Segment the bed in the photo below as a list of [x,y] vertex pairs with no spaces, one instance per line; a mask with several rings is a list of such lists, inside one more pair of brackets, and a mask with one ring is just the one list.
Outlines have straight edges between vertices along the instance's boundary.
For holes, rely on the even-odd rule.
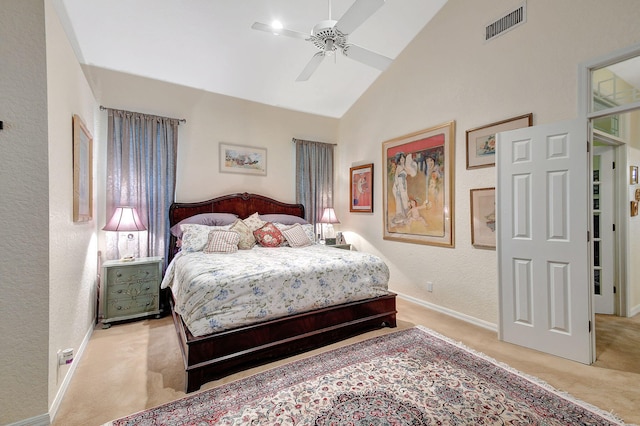
[[[175,296],[180,292],[175,290],[181,276],[191,283],[193,279],[180,272],[180,265],[188,257],[201,260],[205,257],[198,253],[187,256],[185,248],[180,252],[178,236],[171,234],[167,272],[162,286],[172,287],[167,295],[184,362],[185,374],[185,389],[187,393],[200,389],[201,385],[239,371],[333,343],[378,328],[396,326],[396,295],[386,289],[386,281],[383,290],[377,289],[371,297],[338,303],[322,303],[305,311],[294,310],[290,313],[257,319],[230,326],[221,326],[209,316],[210,332],[206,334],[207,320],[194,320],[191,313],[186,313],[183,300]],[[239,219],[245,219],[257,213],[261,215],[285,215],[304,219],[304,205],[284,203],[261,195],[246,193],[237,193],[223,196],[201,202],[172,204],[169,214],[170,226],[174,227],[186,219],[209,213],[227,213],[237,215]],[[357,255],[335,248],[321,247],[315,245],[298,249],[289,248],[288,251],[300,256],[306,252],[338,257]],[[273,254],[282,248],[258,248],[264,253],[268,253],[275,257],[285,257]],[[199,327],[193,324],[199,321]],[[238,288],[236,283],[232,288]]]

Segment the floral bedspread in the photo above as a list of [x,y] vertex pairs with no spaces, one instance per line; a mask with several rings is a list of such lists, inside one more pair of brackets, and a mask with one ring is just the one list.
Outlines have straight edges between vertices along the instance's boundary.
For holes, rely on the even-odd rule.
[[193,335],[198,336],[320,308],[384,295],[388,293],[389,269],[379,257],[370,254],[327,247],[318,244],[301,248],[284,247],[272,248],[256,247],[252,249],[223,254],[207,254],[200,252],[178,254],[169,265],[162,283],[162,288],[170,287],[175,299],[175,310],[180,314]]

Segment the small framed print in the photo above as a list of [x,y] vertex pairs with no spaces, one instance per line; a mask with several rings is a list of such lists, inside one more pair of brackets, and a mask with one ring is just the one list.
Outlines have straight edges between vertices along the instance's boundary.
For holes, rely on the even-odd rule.
[[638,166],[630,166],[630,184],[638,184]]
[[495,202],[495,187],[491,188],[472,189],[470,192],[471,208],[471,241],[473,246],[477,248],[485,248],[496,249],[496,225]]
[[495,165],[495,135],[500,132],[532,126],[533,118],[533,114],[529,113],[472,129],[466,131],[466,141],[467,169],[472,169],[486,167],[490,167]]
[[73,127],[73,222],[87,222],[92,220],[93,204],[93,171],[92,167],[93,161],[93,139],[89,131],[81,118],[77,115],[73,115],[72,121]]
[[219,150],[220,172],[229,173],[235,173],[266,176],[267,172],[266,168],[267,152],[266,148],[261,148],[223,143],[219,143]]
[[373,163],[350,168],[350,212],[373,213]]

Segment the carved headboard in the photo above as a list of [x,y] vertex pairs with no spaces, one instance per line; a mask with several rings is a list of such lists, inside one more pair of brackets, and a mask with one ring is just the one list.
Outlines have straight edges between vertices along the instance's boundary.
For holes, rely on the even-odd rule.
[[[304,218],[305,210],[303,204],[293,204],[281,202],[265,196],[245,192],[226,195],[211,199],[206,201],[189,203],[173,203],[170,208],[169,213],[170,226],[177,224],[182,220],[197,214],[218,212],[223,213],[233,213],[243,219],[256,212],[260,214],[288,214]],[[171,261],[177,252],[176,244],[177,240],[175,236],[171,235],[168,253],[167,264]]]

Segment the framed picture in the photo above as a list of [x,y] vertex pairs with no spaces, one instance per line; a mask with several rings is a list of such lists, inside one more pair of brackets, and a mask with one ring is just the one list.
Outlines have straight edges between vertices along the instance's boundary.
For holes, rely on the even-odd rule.
[[267,152],[266,148],[261,148],[223,143],[219,143],[219,150],[220,172],[259,175],[263,176],[267,174]]
[[474,189],[470,190],[471,222],[471,242],[474,247],[481,248],[496,248],[496,241],[495,188],[488,188]]
[[373,213],[373,164],[367,164],[362,166],[350,167],[350,212]]
[[93,204],[93,180],[92,176],[93,170],[92,166],[93,162],[92,154],[93,146],[93,140],[91,135],[82,120],[78,115],[73,115],[72,123],[73,127],[73,222],[86,222],[92,220]]
[[638,167],[636,166],[630,166],[630,184],[638,184]]
[[526,114],[472,129],[466,131],[466,161],[467,169],[490,167],[495,165],[495,135],[500,132],[510,130],[531,126],[533,121],[533,113]]
[[383,239],[447,247],[454,246],[454,157],[455,120],[437,126],[383,142],[383,163],[387,169],[383,180]]

